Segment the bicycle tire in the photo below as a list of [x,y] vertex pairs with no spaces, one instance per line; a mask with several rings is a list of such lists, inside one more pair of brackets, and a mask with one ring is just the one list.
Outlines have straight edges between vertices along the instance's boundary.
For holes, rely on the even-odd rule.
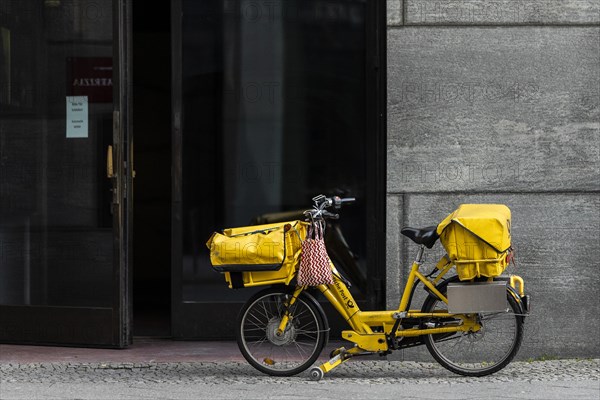
[[280,322],[285,300],[291,297],[290,293],[284,288],[270,288],[257,293],[244,305],[239,314],[237,323],[236,336],[239,349],[246,360],[256,369],[269,375],[278,376],[290,376],[295,375],[309,368],[317,359],[327,343],[328,333],[326,318],[314,299],[309,295],[303,292],[298,298],[290,311],[292,315],[291,321],[283,335],[278,337],[275,333]]
[[[471,333],[467,332],[459,332],[452,334],[437,334],[423,335],[423,340],[432,357],[445,368],[459,375],[480,377],[495,373],[509,364],[517,353],[522,342],[524,329],[524,319],[521,315],[521,309],[507,288],[507,298],[511,313],[483,313],[477,314],[482,320],[482,329],[478,332]],[[430,294],[422,305],[422,312],[442,311],[447,312],[447,305]],[[502,331],[494,336],[494,331],[501,325],[497,323],[506,323],[509,329],[508,335],[504,335]],[[437,288],[445,296],[448,281],[439,284]],[[492,339],[491,341],[486,341],[486,336]],[[449,346],[453,341],[457,341],[451,347]],[[453,322],[446,319],[446,323]]]

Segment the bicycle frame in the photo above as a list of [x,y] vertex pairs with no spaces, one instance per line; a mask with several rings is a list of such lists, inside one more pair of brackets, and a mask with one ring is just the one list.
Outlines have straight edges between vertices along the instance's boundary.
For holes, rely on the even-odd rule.
[[[508,364],[516,354],[522,341],[524,317],[529,314],[529,296],[524,294],[524,280],[516,275],[500,276],[509,261],[510,247],[496,259],[488,259],[483,251],[467,259],[467,255],[445,255],[430,273],[420,272],[425,247],[431,248],[439,237],[436,232],[440,228],[434,226],[422,229],[406,228],[401,232],[420,246],[417,256],[413,262],[397,308],[380,311],[362,311],[349,290],[349,285],[331,261],[332,283],[315,286],[349,325],[347,330],[342,331],[342,338],[354,344],[333,350],[328,361],[310,369],[311,380],[319,380],[326,373],[354,356],[373,354],[386,355],[394,350],[426,344],[431,355],[444,367],[453,372],[467,376],[481,376],[496,372]],[[315,362],[325,345],[329,332],[326,315],[312,296],[304,292],[310,286],[293,286],[299,269],[300,249],[296,244],[292,260],[284,258],[281,269],[273,270],[224,269],[226,280],[232,288],[271,285],[286,285],[288,289],[271,288],[259,293],[244,306],[238,338],[238,343],[245,358],[259,370],[274,375],[288,376],[302,371]],[[314,208],[305,212],[307,226],[311,222],[340,218],[327,209],[338,210],[343,203],[354,202],[353,198],[327,197],[320,195],[313,198]],[[506,206],[491,205],[479,214],[483,221],[496,220],[503,223],[503,239],[510,246],[510,212]],[[502,328],[505,324],[512,333],[492,352],[485,341],[478,343],[488,332],[500,332],[500,340],[504,335]],[[420,282],[429,295],[420,309],[410,309],[415,289]],[[246,315],[255,308],[259,309],[253,317],[259,322],[246,326]],[[267,350],[255,350],[245,342],[247,337],[258,346],[267,343]],[[300,364],[289,363],[290,350],[296,350]],[[284,351],[281,359],[271,358],[275,350]],[[456,266],[458,275],[446,278],[451,269]],[[487,322],[504,314],[511,317],[498,319],[498,323]],[[295,307],[307,302],[308,311]],[[269,302],[277,300],[275,313]],[[480,264],[493,263],[487,268],[480,269]],[[492,211],[498,208],[502,211],[498,217]],[[449,347],[451,355],[447,359],[445,346]],[[502,296],[508,296],[505,308]],[[465,205],[477,211],[476,205]],[[441,343],[457,339],[448,345]]]
[[[347,322],[352,329],[341,332],[343,338],[358,345],[348,351],[355,354],[362,352],[386,352],[390,350],[388,339],[394,330],[394,338],[421,336],[425,334],[438,334],[462,331],[478,331],[481,327],[475,320],[474,315],[452,314],[445,312],[424,313],[419,310],[408,310],[412,288],[420,281],[443,302],[448,303],[447,298],[435,288],[435,284],[449,271],[452,264],[446,265],[442,268],[439,274],[433,281],[426,277],[419,271],[423,250],[421,249],[413,264],[398,308],[394,310],[376,311],[361,311],[345,283],[339,277],[335,266],[331,264],[334,283],[330,285],[321,285],[317,287],[320,291],[336,310]],[[448,317],[459,318],[463,322],[454,326],[399,329],[399,322],[404,318],[446,318]],[[298,286],[289,302],[289,306],[293,305],[300,293],[308,287]],[[282,320],[279,328],[282,333],[288,322],[287,314]]]

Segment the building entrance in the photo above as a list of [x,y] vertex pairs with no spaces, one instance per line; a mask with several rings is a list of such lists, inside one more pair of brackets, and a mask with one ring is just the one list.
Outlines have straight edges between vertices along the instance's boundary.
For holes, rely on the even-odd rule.
[[124,0],[102,0],[36,1],[2,0],[0,4],[0,341],[11,343],[34,343],[124,347],[131,341],[128,305],[128,283],[131,182],[127,110],[126,75],[128,64],[126,57],[128,38],[125,30],[126,4]]
[[34,1],[2,0],[0,10],[0,342],[125,347],[136,337],[170,337],[178,339],[233,339],[232,318],[252,292],[227,290],[222,276],[211,269],[205,242],[213,231],[225,228],[299,217],[315,194],[357,197],[356,205],[344,211],[343,220],[329,227],[333,262],[353,283],[354,296],[364,309],[383,306],[385,273],[385,2],[360,0],[205,1],[179,0],[154,2],[151,7],[142,0],[70,0]]

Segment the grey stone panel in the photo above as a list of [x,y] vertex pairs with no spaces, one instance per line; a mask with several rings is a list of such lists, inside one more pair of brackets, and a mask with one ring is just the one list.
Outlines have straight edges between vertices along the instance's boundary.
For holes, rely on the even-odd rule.
[[398,195],[388,195],[386,202],[387,209],[386,222],[387,241],[386,244],[386,263],[388,267],[386,277],[386,301],[387,309],[397,308],[401,294],[399,290],[401,279],[402,265],[400,256],[401,252],[401,245],[400,232],[402,221],[403,201],[403,197]]
[[531,25],[562,24],[566,25],[581,24],[600,24],[600,2],[593,0],[476,0],[405,0],[405,24],[410,25]]
[[387,26],[401,26],[403,23],[403,0],[387,0]]
[[595,27],[515,27],[507,28],[473,27],[463,29],[432,27],[388,29],[388,193],[456,191],[502,192],[507,191],[571,191],[600,189],[600,39],[600,29]]
[[[406,225],[417,227],[435,225],[462,203],[502,203],[508,205],[512,212],[512,235],[517,257],[517,266],[508,268],[506,273],[514,273],[524,277],[526,292],[532,296],[532,315],[526,319],[526,334],[518,359],[543,356],[572,357],[595,357],[600,355],[600,324],[597,317],[600,313],[600,279],[598,272],[600,253],[600,194],[541,194],[433,195],[406,195],[404,202]],[[417,246],[402,236],[403,276],[407,277],[409,266],[407,262],[416,254]],[[439,242],[427,255],[427,259],[423,269],[428,271],[445,252]],[[411,349],[403,355],[409,359],[421,359],[423,352]],[[413,308],[419,308],[424,298],[424,291],[417,290]],[[388,264],[389,270],[397,267]]]

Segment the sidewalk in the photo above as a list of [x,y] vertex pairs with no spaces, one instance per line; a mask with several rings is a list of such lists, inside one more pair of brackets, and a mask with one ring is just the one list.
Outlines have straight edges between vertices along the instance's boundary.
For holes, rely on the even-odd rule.
[[73,362],[84,363],[151,363],[174,362],[219,361],[244,361],[236,343],[232,341],[223,342],[191,341],[183,341],[148,339],[135,339],[133,346],[125,349],[99,349],[64,347],[44,346],[0,345],[0,364],[13,363],[69,363]]
[[234,342],[200,342],[139,341],[129,350],[107,350],[30,346],[0,345],[0,399],[8,399],[272,399],[304,398],[337,399],[373,398],[384,399],[508,399],[600,399],[600,360],[561,360],[526,362],[514,362],[496,374],[480,378],[469,378],[453,374],[433,362],[365,361],[351,360],[328,374],[319,382],[309,381],[307,372],[288,378],[266,376],[255,370],[242,359]]

